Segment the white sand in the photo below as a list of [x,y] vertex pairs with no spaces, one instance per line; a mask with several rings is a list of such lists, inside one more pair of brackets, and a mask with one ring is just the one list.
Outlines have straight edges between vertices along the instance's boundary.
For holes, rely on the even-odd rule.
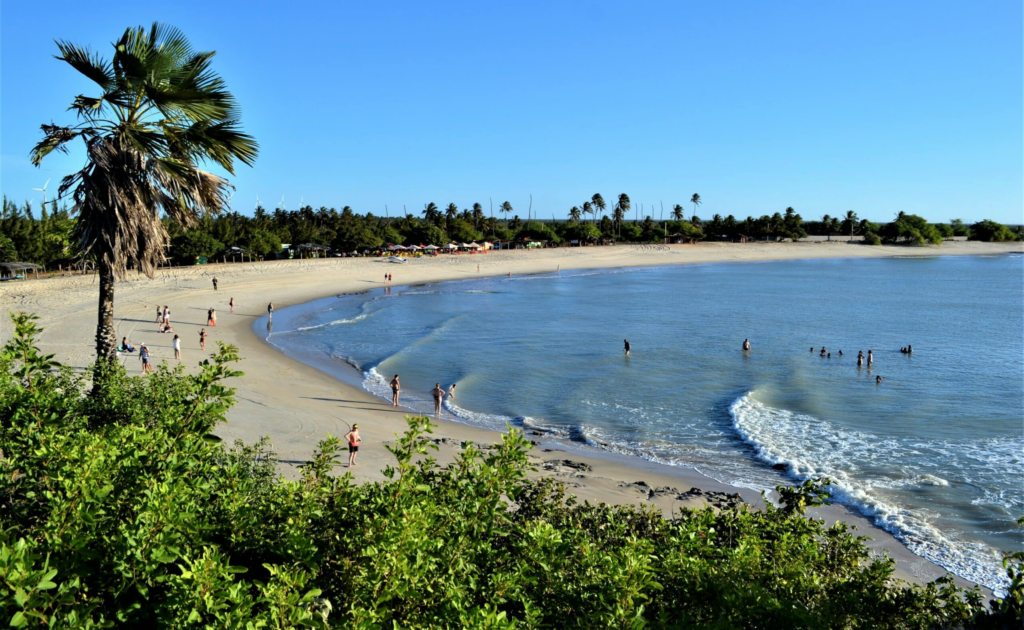
[[[282,463],[282,473],[292,478],[326,434],[341,436],[357,422],[364,438],[355,479],[378,479],[390,456],[382,445],[404,428],[405,411],[289,358],[262,342],[251,330],[254,319],[266,313],[267,302],[273,301],[276,310],[326,296],[380,287],[384,273],[392,272],[396,285],[495,275],[551,272],[559,265],[564,269],[599,268],[804,258],[970,255],[1024,252],[1024,243],[992,244],[957,242],[935,247],[876,247],[843,243],[803,243],[709,244],[666,246],[626,246],[493,252],[485,255],[442,256],[413,260],[401,266],[376,259],[333,259],[202,266],[163,270],[152,280],[138,275],[117,285],[115,303],[117,339],[127,335],[134,345],[146,342],[156,362],[175,364],[170,335],[156,333],[156,305],[170,305],[173,327],[182,338],[183,364],[193,367],[209,353],[200,352],[198,332],[205,325],[207,308],[217,308],[219,326],[207,329],[210,349],[219,341],[238,346],[245,376],[235,381],[238,402],[218,432],[224,439],[251,442],[268,435]],[[670,486],[684,492],[692,488],[739,493],[752,505],[763,501],[758,494],[722,485],[687,468],[663,466],[632,458],[579,449],[571,445],[543,443],[533,451],[541,475],[554,475],[571,484],[570,491],[583,500],[654,505],[666,512],[700,501],[683,502],[667,496],[648,500],[646,494],[622,484],[643,480],[653,487]],[[5,310],[36,312],[44,329],[40,346],[64,364],[84,369],[92,362],[97,313],[97,277],[77,276],[1,284],[0,302]],[[900,578],[929,581],[946,573],[943,569],[913,554],[891,536],[839,505],[819,510],[822,519],[848,521],[876,540],[870,545],[897,559]],[[443,421],[433,436],[449,438],[455,445],[442,445],[438,458],[447,461],[463,439],[492,444],[499,437],[495,432]],[[559,458],[587,463],[593,470],[578,473],[563,467],[545,471],[543,461]],[[137,354],[121,358],[131,373],[141,372]],[[13,328],[6,316],[0,324],[0,343],[9,339]],[[228,299],[236,300],[236,314],[229,314]],[[214,292],[211,279],[217,275],[220,291]]]

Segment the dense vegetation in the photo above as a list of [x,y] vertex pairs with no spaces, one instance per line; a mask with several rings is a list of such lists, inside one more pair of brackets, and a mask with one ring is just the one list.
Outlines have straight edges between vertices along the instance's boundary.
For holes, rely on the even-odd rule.
[[[230,247],[243,247],[258,256],[272,257],[280,251],[282,243],[311,243],[328,246],[339,252],[363,251],[389,244],[443,245],[451,241],[464,242],[485,239],[524,239],[545,240],[554,245],[565,245],[574,240],[594,242],[663,242],[666,235],[680,235],[697,240],[779,239],[829,235],[860,236],[865,242],[877,244],[881,242],[915,244],[934,243],[953,236],[968,236],[973,240],[992,241],[1018,240],[1021,235],[993,221],[982,221],[969,227],[956,219],[947,224],[930,224],[919,216],[900,214],[893,223],[879,224],[860,219],[852,212],[842,217],[825,217],[820,221],[806,221],[790,207],[783,212],[743,220],[715,215],[708,221],[692,214],[687,220],[678,205],[664,221],[647,216],[634,222],[613,209],[611,216],[589,210],[594,205],[588,202],[589,219],[575,206],[566,220],[524,221],[514,214],[504,219],[487,217],[480,204],[461,210],[451,203],[443,213],[430,203],[419,216],[384,217],[358,214],[347,206],[341,209],[305,207],[294,211],[256,209],[252,217],[233,212],[201,219],[187,232],[173,221],[164,221],[171,238],[169,254],[177,262],[193,261],[196,256],[216,257]],[[0,217],[0,261],[17,259],[52,266],[72,262],[79,251],[72,237],[74,221],[65,207],[35,214],[29,204],[19,206],[5,199]]]
[[1018,553],[1009,569],[1013,583],[1009,596],[986,610],[977,591],[963,591],[944,579],[919,588],[894,581],[891,560],[870,557],[862,541],[841,524],[829,527],[802,514],[826,496],[820,482],[781,490],[782,506],[763,509],[685,510],[671,521],[643,508],[576,504],[556,482],[526,480],[528,443],[514,430],[491,448],[465,447],[453,464],[443,468],[427,456],[431,427],[426,417],[410,418],[408,431],[388,447],[396,459],[383,482],[355,485],[349,475],[334,475],[341,443],[333,437],[322,442],[297,482],[278,479],[267,442],[227,449],[211,434],[232,403],[235,350],[224,346],[194,374],[162,367],[149,377],[127,377],[118,365],[107,366],[106,387],[89,394],[80,376],[37,350],[33,317],[14,315],[15,335],[0,353],[0,620],[14,627],[86,627],[124,625],[151,628],[319,627],[372,628],[478,627],[638,628],[643,627],[855,628],[1020,627],[1024,594]]

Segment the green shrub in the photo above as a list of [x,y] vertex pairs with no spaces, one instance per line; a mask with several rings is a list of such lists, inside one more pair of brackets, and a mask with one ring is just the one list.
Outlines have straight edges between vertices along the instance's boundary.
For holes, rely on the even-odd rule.
[[863,241],[867,244],[872,245],[880,245],[882,241],[880,237],[876,233],[870,232],[865,232],[863,237]]
[[233,401],[234,349],[225,345],[194,374],[163,366],[149,377],[129,377],[116,365],[103,375],[103,388],[91,396],[81,377],[38,351],[33,317],[14,315],[15,335],[0,354],[0,619],[16,627],[129,627],[558,628],[655,627],[862,628],[1011,627],[1021,616],[1020,553],[1008,569],[1014,582],[1009,596],[986,610],[977,591],[963,591],[946,578],[918,588],[893,579],[893,560],[870,557],[863,541],[841,523],[828,527],[803,512],[828,498],[823,480],[781,490],[782,507],[684,510],[671,521],[650,509],[579,504],[551,479],[527,481],[529,443],[515,430],[491,447],[466,446],[446,468],[429,457],[431,424],[425,417],[408,418],[409,429],[388,448],[395,458],[383,481],[354,485],[350,475],[334,475],[342,443],[332,436],[322,441],[297,482],[276,478],[276,462],[266,442],[226,449],[211,433]]
[[1019,236],[1006,226],[990,220],[984,220],[974,224],[970,227],[969,240],[989,242],[995,242],[1014,241],[1019,240]]

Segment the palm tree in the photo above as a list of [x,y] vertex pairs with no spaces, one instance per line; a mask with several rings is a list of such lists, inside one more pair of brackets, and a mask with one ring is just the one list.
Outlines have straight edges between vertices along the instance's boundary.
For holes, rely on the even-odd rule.
[[597,215],[599,214],[603,215],[606,209],[606,203],[603,197],[600,193],[596,193],[592,196],[591,200],[594,216],[594,222],[596,225],[597,219]]
[[513,212],[513,208],[509,201],[504,201],[499,207],[499,212],[500,212],[506,215],[506,228],[508,228],[508,220],[507,215]]
[[831,231],[831,215],[825,214],[822,219],[822,222],[827,234],[827,240],[830,241]]
[[569,217],[572,222],[576,223],[580,221],[581,213],[580,208],[574,205],[569,212]]
[[62,180],[58,196],[71,192],[78,218],[74,232],[83,254],[96,257],[99,280],[99,307],[96,339],[97,365],[117,360],[113,313],[115,280],[125,278],[129,263],[150,277],[165,255],[168,236],[160,211],[187,228],[202,214],[217,214],[228,207],[229,181],[199,168],[212,161],[233,176],[235,158],[247,165],[254,164],[259,147],[252,137],[241,132],[238,106],[223,81],[210,67],[214,52],[194,52],[186,37],[174,27],[155,23],[148,31],[142,27],[128,28],[117,42],[111,62],[101,57],[98,53],[65,41],[57,41],[61,59],[100,87],[100,96],[78,95],[70,107],[81,121],[71,126],[41,125],[44,137],[31,151],[31,161],[37,166],[54,150],[67,152],[67,145],[78,137],[86,144],[86,166]]
[[627,194],[621,193],[618,198],[617,208],[619,208],[620,212],[616,220],[619,224],[619,234],[621,237],[621,224],[624,217],[627,214],[631,207],[631,201]]
[[846,214],[844,220],[849,226],[851,239],[852,239],[858,218],[856,212],[852,210],[848,210]]
[[435,203],[431,202],[424,205],[424,210],[421,212],[426,220],[431,223],[435,223],[440,215],[440,212],[438,208]]
[[677,221],[683,221],[683,207],[677,203],[673,208],[672,213],[672,218]]
[[458,216],[458,206],[454,203],[450,203],[447,207],[445,212],[446,224],[446,229],[450,231],[451,225],[451,221]]
[[480,230],[484,216],[481,203],[474,203],[472,209],[472,215],[475,229]]
[[694,211],[693,215],[695,218],[697,207],[702,203],[700,195],[696,193],[694,193],[691,198],[690,203],[694,204]]
[[596,212],[595,211],[590,201],[584,201],[581,211],[583,216],[588,214]]
[[618,234],[621,235],[620,227],[622,222],[624,218],[625,213],[621,205],[617,203],[613,209],[612,213],[616,228]]

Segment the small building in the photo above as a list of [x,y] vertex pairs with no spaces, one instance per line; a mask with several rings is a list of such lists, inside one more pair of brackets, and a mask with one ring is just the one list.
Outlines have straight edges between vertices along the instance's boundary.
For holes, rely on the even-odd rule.
[[8,262],[6,263],[0,263],[0,280],[4,281],[22,279],[26,279],[26,272],[32,272],[37,280],[38,278],[38,272],[45,270],[43,266],[34,263],[22,262]]

